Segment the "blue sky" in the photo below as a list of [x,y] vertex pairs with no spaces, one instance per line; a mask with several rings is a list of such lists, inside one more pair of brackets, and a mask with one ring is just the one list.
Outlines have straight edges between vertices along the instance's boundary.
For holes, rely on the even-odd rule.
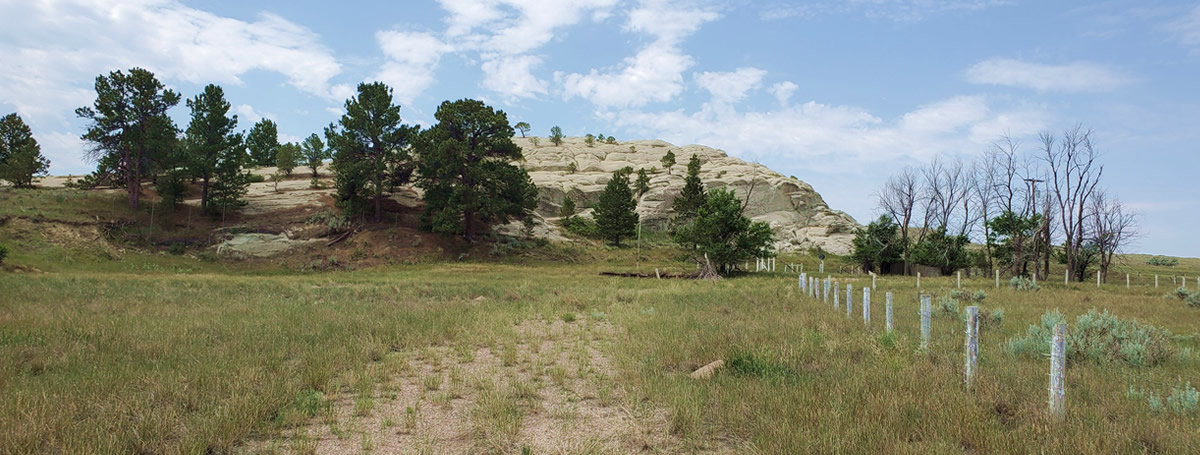
[[[1200,167],[1200,3],[1142,1],[860,0],[800,2],[689,0],[457,0],[388,2],[104,0],[0,0],[0,16],[10,19],[0,36],[0,112],[19,112],[31,125],[56,174],[89,172],[78,138],[84,128],[72,111],[93,101],[92,82],[98,74],[142,65],[189,98],[209,82],[223,85],[246,130],[262,116],[277,120],[284,139],[298,140],[334,121],[357,82],[381,80],[394,87],[406,120],[427,125],[441,100],[480,98],[507,112],[512,121],[527,120],[541,136],[557,124],[569,135],[601,133],[624,139],[654,138],[713,146],[809,182],[834,206],[865,222],[876,216],[874,193],[892,171],[939,156],[972,159],[1003,133],[1029,138],[1043,130],[1061,130],[1077,123],[1095,129],[1109,190],[1140,212],[1142,234],[1133,251],[1199,257],[1200,194],[1193,179]],[[189,113],[182,103],[172,114],[183,125]]]

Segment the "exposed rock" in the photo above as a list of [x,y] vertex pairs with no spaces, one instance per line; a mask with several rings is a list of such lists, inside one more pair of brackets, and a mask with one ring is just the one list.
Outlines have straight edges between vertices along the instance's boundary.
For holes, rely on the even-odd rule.
[[[722,151],[698,145],[678,146],[659,140],[642,140],[587,146],[581,138],[565,138],[561,147],[544,142],[536,148],[525,138],[518,137],[513,140],[524,149],[524,166],[539,189],[538,212],[545,218],[557,217],[560,205],[569,194],[584,217],[590,215],[589,207],[595,204],[613,172],[626,166],[651,171],[650,190],[640,198],[637,208],[645,227],[666,228],[672,216],[671,203],[683,186],[687,162],[694,153],[702,162],[701,177],[706,188],[730,188],[743,199],[750,195],[746,215],[757,221],[767,222],[775,232],[776,249],[784,252],[818,248],[836,254],[849,254],[856,221],[846,213],[829,208],[819,194],[808,183],[781,175],[762,165],[749,163],[728,156]],[[676,162],[668,174],[662,167],[661,160],[668,150],[675,152]],[[576,171],[569,173],[570,163],[575,163]]]

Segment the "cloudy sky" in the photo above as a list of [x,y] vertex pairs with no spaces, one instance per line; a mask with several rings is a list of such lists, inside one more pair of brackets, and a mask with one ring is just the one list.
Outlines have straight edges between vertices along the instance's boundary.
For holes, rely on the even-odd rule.
[[[540,136],[557,124],[569,135],[601,133],[624,139],[661,138],[676,144],[707,144],[811,183],[830,203],[864,223],[877,215],[873,195],[887,175],[906,165],[918,165],[937,155],[975,157],[1002,133],[1023,137],[1080,123],[1095,130],[1109,188],[1140,211],[1143,235],[1135,251],[1200,257],[1200,193],[1194,180],[1200,171],[1200,3],[1152,1],[859,0],[795,2],[732,0],[454,0],[393,2],[102,0],[0,0],[0,62],[0,114],[17,111],[30,123],[56,174],[88,172],[94,165],[83,160],[79,139],[83,126],[72,110],[92,103],[94,77],[112,70],[143,66],[189,98],[209,82],[223,85],[246,130],[261,117],[276,119],[284,140],[298,140],[334,121],[357,82],[381,80],[393,87],[407,122],[427,124],[443,99],[478,98],[505,110],[513,121],[529,121]],[[172,113],[182,125],[188,112],[182,104]]]

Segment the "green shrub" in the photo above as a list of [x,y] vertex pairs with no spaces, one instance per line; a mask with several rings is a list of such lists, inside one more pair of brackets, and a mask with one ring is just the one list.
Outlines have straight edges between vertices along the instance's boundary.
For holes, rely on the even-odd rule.
[[0,263],[3,263],[9,252],[8,248],[4,245],[0,245]]
[[1164,298],[1176,298],[1182,301],[1190,307],[1196,308],[1200,308],[1200,290],[1193,293],[1184,287],[1179,287],[1169,294],[1165,295]]
[[249,173],[248,181],[252,183],[259,183],[263,182],[267,179],[264,175],[251,173],[250,175]]
[[1031,280],[1022,276],[1014,276],[1009,283],[1009,287],[1021,291],[1036,291],[1040,290],[1040,286],[1035,283]]
[[1179,415],[1189,415],[1197,413],[1200,408],[1200,393],[1188,382],[1181,386],[1173,386],[1165,401],[1154,391],[1147,392],[1130,384],[1127,396],[1130,400],[1138,401],[1145,399],[1148,407],[1155,413],[1160,413],[1168,410]]
[[572,323],[576,321],[576,316],[574,313],[568,312],[569,313],[564,313],[561,317],[562,320],[567,323]]
[[1155,256],[1148,259],[1147,262],[1148,265],[1161,266],[1166,266],[1170,267],[1178,265],[1178,258],[1169,257],[1163,256]]
[[183,255],[186,251],[186,245],[180,242],[176,242],[169,245],[168,252],[173,255]]
[[940,297],[938,303],[938,308],[940,313],[943,313],[957,315],[959,314],[959,305],[957,300],[951,297]]
[[600,234],[598,226],[594,221],[577,216],[571,216],[561,221],[563,227],[570,233],[581,236],[591,238],[598,238]]
[[[1100,312],[1094,309],[1077,317],[1075,323],[1068,328],[1066,344],[1068,358],[1078,361],[1086,360],[1095,363],[1122,362],[1132,366],[1153,366],[1161,364],[1174,354],[1174,348],[1170,343],[1171,333],[1164,329],[1132,320],[1123,321],[1106,311]],[[1066,322],[1066,317],[1055,310],[1042,315],[1040,325],[1031,325],[1024,336],[1008,340],[1008,348],[1014,355],[1036,356],[1040,357],[1049,355],[1053,326]]]

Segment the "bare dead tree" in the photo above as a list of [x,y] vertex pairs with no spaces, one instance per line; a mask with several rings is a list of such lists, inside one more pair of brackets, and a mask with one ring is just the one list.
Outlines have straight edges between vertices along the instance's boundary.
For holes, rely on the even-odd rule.
[[1109,197],[1104,191],[1097,191],[1089,202],[1090,240],[1099,249],[1100,257],[1100,271],[1106,281],[1113,260],[1116,254],[1121,252],[1138,235],[1136,213],[1126,209],[1120,200],[1115,197]]
[[892,218],[899,228],[901,235],[901,243],[903,248],[904,274],[910,273],[910,228],[914,219],[914,214],[921,196],[921,191],[917,174],[911,167],[907,167],[899,173],[889,178],[877,196],[879,208]]
[[992,154],[988,153],[973,162],[971,172],[972,176],[969,187],[970,195],[968,202],[973,205],[978,216],[975,222],[979,225],[983,239],[985,258],[989,274],[994,266],[989,222],[995,215],[995,210],[998,200],[998,195],[993,186],[998,184],[1000,172],[998,167],[993,167]]
[[1084,243],[1088,201],[1094,196],[1098,184],[1103,174],[1103,166],[1097,162],[1098,154],[1093,146],[1093,131],[1078,125],[1064,131],[1060,139],[1050,132],[1042,132],[1039,137],[1042,147],[1043,156],[1050,178],[1049,190],[1053,195],[1064,237],[1063,247],[1068,268],[1079,280],[1083,280],[1086,272],[1080,265],[1079,256]]

